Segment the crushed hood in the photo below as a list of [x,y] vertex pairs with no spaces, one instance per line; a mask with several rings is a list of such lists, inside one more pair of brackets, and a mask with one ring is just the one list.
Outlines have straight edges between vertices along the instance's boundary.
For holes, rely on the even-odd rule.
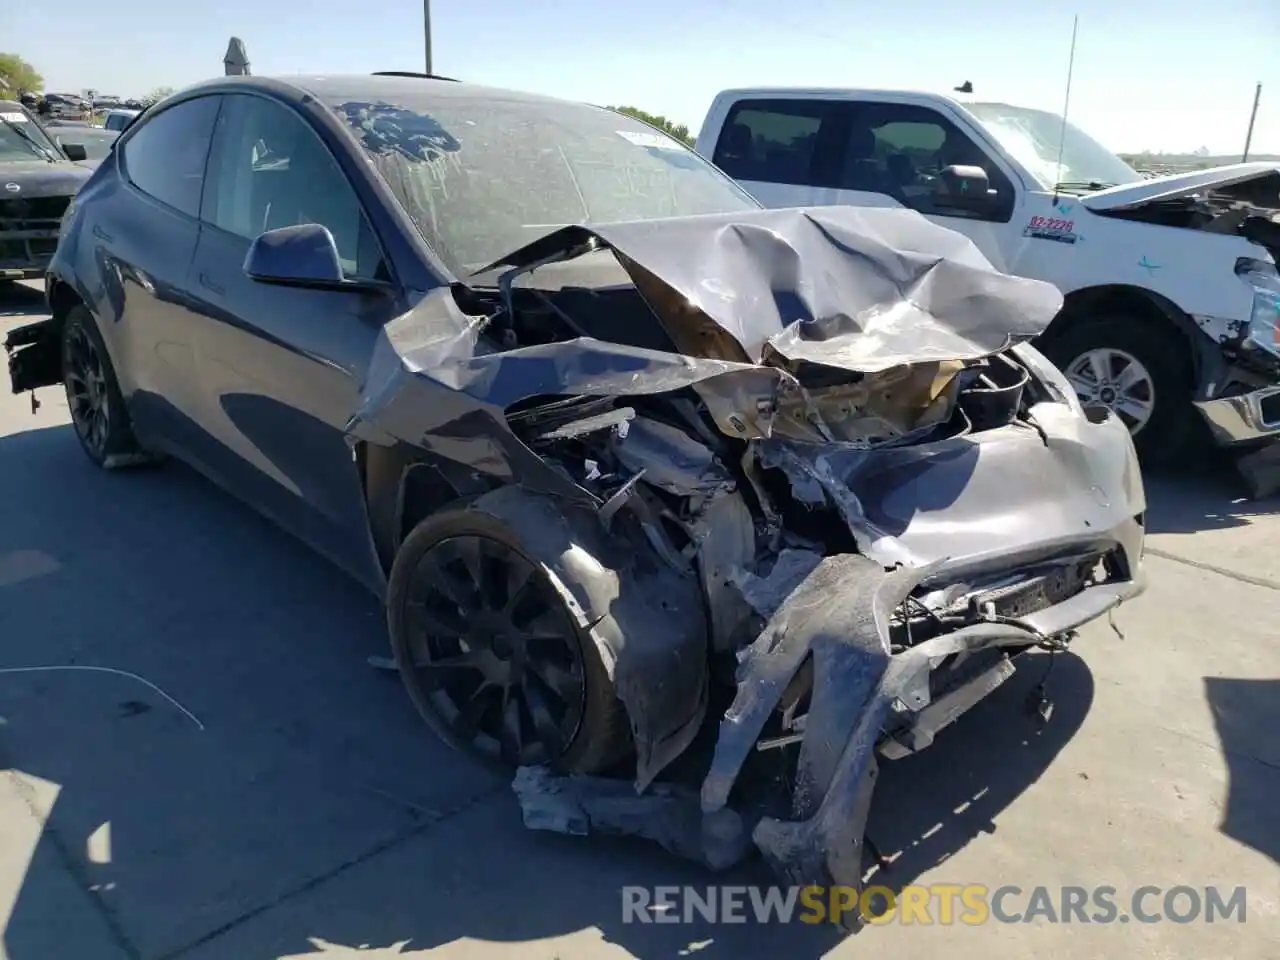
[[[1209,169],[1169,175],[1114,187],[1088,194],[1079,198],[1079,203],[1094,212],[1128,209],[1152,202],[1176,199],[1198,193],[1218,190],[1269,177],[1280,171],[1280,164],[1272,162],[1252,162],[1227,165]],[[1275,204],[1280,207],[1280,197],[1276,197]]]
[[1042,333],[1063,305],[1061,295],[1053,285],[998,272],[966,236],[933,224],[912,210],[824,206],[812,209],[776,209],[562,228],[502,258],[476,275],[574,257],[595,249],[611,249],[684,355],[756,364],[805,361],[869,374],[912,363],[976,360]]
[[[675,350],[646,348],[587,336],[501,348],[486,332],[492,318],[463,313],[455,288],[440,287],[382,328],[349,432],[367,438],[390,436],[420,444],[447,428],[461,394],[497,415],[520,401],[543,395],[632,396],[695,389],[722,433],[744,439],[778,436],[819,441],[835,439],[869,444],[930,428],[946,417],[957,391],[957,371],[965,361],[986,357],[1042,332],[1061,307],[1062,297],[1053,285],[998,273],[967,238],[932,224],[912,211],[830,207],[817,210],[774,210],[561,229],[504,257],[475,276],[563,260],[610,248],[668,334]],[[832,387],[807,389],[795,366],[803,361],[840,370]],[[864,407],[869,415],[851,418],[844,407]]]

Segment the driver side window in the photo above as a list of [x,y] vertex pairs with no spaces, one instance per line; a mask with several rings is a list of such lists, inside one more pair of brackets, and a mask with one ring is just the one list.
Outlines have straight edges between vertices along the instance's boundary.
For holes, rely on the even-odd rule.
[[976,212],[963,214],[951,208],[939,208],[934,205],[939,175],[947,166],[961,165],[981,167],[987,174],[991,188],[997,191],[994,205],[980,218],[1004,222],[1011,218],[1014,195],[1012,184],[986,152],[942,114],[927,107],[903,104],[869,103],[859,105],[852,117],[839,185],[843,189],[881,193],[893,197],[902,205],[926,214],[976,217]]
[[271,229],[314,222],[327,227],[334,237],[344,272],[349,279],[377,279],[383,271],[380,250],[352,186],[320,138],[303,119],[282,105],[254,95],[227,95],[217,124],[200,219],[248,241]]

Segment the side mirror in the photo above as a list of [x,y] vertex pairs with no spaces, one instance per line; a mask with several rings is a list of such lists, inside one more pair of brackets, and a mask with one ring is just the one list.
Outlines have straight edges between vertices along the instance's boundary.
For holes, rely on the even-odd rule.
[[933,198],[935,206],[940,209],[949,209],[977,213],[985,213],[993,207],[996,199],[996,192],[990,188],[988,175],[982,167],[967,165],[952,165],[941,170],[937,179]]
[[347,280],[344,275],[335,241],[329,229],[319,224],[309,223],[273,229],[260,235],[251,243],[243,265],[244,272],[252,279],[262,283],[320,289],[359,291],[381,290],[384,285],[372,282]]
[[87,160],[87,152],[84,145],[77,143],[60,143],[63,151],[69,160],[77,162]]

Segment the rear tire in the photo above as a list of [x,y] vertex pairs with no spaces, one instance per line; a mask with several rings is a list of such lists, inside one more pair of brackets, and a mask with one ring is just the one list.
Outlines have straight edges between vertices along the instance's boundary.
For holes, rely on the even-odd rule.
[[1106,315],[1075,322],[1044,344],[1041,351],[1066,374],[1082,403],[1099,403],[1110,408],[1128,426],[1141,461],[1147,466],[1166,466],[1186,459],[1201,434],[1193,404],[1194,378],[1187,341],[1179,332],[1138,316]]
[[77,305],[68,312],[61,329],[61,369],[68,405],[77,437],[84,452],[96,466],[107,468],[134,462],[144,458],[133,433],[127,408],[119,388],[115,372],[93,316],[83,305]]
[[389,579],[387,606],[391,645],[401,677],[413,703],[427,724],[451,746],[497,768],[544,764],[564,773],[599,773],[624,756],[629,743],[626,715],[591,635],[581,629],[546,572],[505,523],[480,511],[457,507],[427,518],[416,526],[398,550]]

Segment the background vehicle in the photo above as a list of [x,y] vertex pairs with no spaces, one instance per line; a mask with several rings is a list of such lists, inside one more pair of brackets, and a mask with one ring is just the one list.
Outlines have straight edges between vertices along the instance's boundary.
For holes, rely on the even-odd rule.
[[0,101],[0,281],[40,276],[55,252],[60,220],[75,193],[88,177],[88,172],[71,161],[85,159],[88,153],[79,142],[56,143],[21,103]]
[[1275,334],[1279,288],[1274,259],[1280,252],[1280,228],[1270,218],[1280,211],[1280,175],[1273,164],[1260,162],[1147,180],[1082,131],[1052,113],[997,103],[963,102],[941,95],[901,91],[760,88],[724,91],[715,99],[698,137],[697,148],[769,206],[836,204],[906,206],[968,237],[1002,270],[1052,282],[1066,295],[1062,313],[1039,343],[1069,377],[1083,400],[1107,405],[1128,423],[1146,463],[1182,458],[1203,429],[1193,401],[1220,443],[1268,442],[1280,433],[1280,347]]
[[[860,847],[876,758],[908,755],[1006,679],[1029,648],[1063,649],[1076,628],[1140,591],[1144,496],[1128,431],[1104,411],[1084,412],[1059,372],[1023,340],[1043,330],[1062,302],[1051,285],[997,273],[966,239],[904,211],[769,211],[684,145],[640,122],[601,108],[438,80],[376,76],[213,80],[167,99],[127,130],[75,201],[46,284],[52,319],[16,329],[7,340],[14,391],[64,382],[75,431],[89,459],[108,468],[159,453],[182,458],[341,565],[385,600],[394,656],[414,705],[443,738],[497,763],[597,774],[631,754],[639,791],[684,756],[736,685],[738,723],[724,724],[692,814],[715,820],[716,860],[755,842],[796,882],[860,883]],[[779,736],[794,748],[795,794],[768,797],[771,816],[754,829],[728,806],[740,774]],[[935,295],[898,296],[927,274]],[[908,318],[868,331],[851,317]]]
[[41,98],[49,110],[49,115],[56,118],[88,120],[92,113],[92,106],[82,97],[72,94],[47,93]]
[[[71,129],[60,127],[52,127],[53,138],[61,147],[64,142],[82,147],[85,154],[84,159],[77,161],[78,165],[90,169],[96,167],[110,152],[119,135],[117,131],[87,125]],[[46,123],[46,127],[53,126]]]
[[122,131],[140,114],[140,110],[118,109],[113,109],[108,111],[104,119],[103,128],[109,130],[117,132]]

